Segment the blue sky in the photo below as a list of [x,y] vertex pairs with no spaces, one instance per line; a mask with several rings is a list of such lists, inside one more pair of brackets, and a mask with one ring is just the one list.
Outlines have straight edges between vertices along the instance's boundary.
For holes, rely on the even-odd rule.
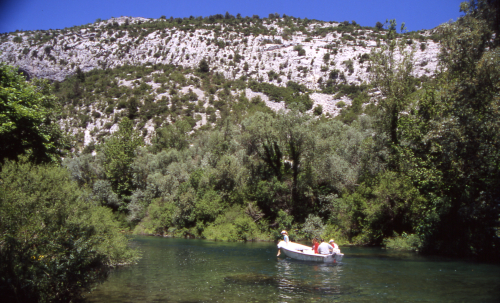
[[386,19],[396,19],[398,24],[405,22],[408,30],[430,29],[450,20],[455,20],[460,16],[459,5],[463,0],[360,0],[356,1],[346,0],[310,0],[306,1],[292,0],[254,0],[250,1],[208,0],[143,0],[137,1],[125,0],[0,0],[0,33],[11,32],[17,30],[60,29],[94,22],[97,18],[106,19],[113,17],[127,16],[153,18],[158,18],[163,15],[170,17],[208,16],[215,14],[223,14],[227,11],[235,16],[238,12],[245,16],[258,15],[265,18],[271,13],[287,14],[296,17],[315,19],[327,21],[354,21],[364,26],[374,26],[377,21],[384,23]]

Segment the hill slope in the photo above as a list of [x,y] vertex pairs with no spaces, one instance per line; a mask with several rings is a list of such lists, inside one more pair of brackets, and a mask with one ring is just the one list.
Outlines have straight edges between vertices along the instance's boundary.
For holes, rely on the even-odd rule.
[[[366,70],[368,62],[359,59],[377,46],[377,40],[384,39],[384,31],[339,23],[303,20],[289,18],[273,19],[246,19],[208,23],[194,19],[188,19],[181,22],[157,19],[121,17],[70,29],[13,33],[3,37],[0,47],[0,60],[18,66],[36,76],[61,81],[76,72],[77,66],[84,72],[97,68],[111,68],[127,64],[133,65],[152,64],[171,64],[187,67],[197,67],[202,58],[207,58],[212,71],[221,72],[227,79],[234,79],[246,75],[254,79],[277,83],[288,80],[303,84],[312,89],[319,89],[318,80],[328,78],[329,72],[334,69],[344,73],[347,83],[360,83],[368,80]],[[427,44],[424,50],[418,50],[415,56],[416,76],[431,75],[436,66],[439,45],[425,36],[414,33],[414,37]],[[273,78],[268,75],[271,70],[279,75]],[[343,62],[352,60],[352,67]],[[301,54],[300,47],[306,51]],[[325,60],[326,53],[330,58]]]
[[[76,83],[59,95],[65,101],[66,117],[60,124],[79,137],[85,146],[99,139],[98,132],[114,131],[117,127],[115,115],[125,115],[124,109],[137,107],[139,113],[144,114],[143,106],[149,103],[169,110],[171,114],[162,116],[160,111],[155,111],[156,121],[150,111],[139,125],[148,140],[156,127],[172,122],[179,115],[189,116],[197,122],[192,126],[199,127],[217,119],[223,106],[212,105],[224,99],[230,103],[242,93],[248,99],[258,97],[271,109],[278,110],[289,106],[291,102],[276,87],[286,87],[290,81],[304,88],[294,95],[306,94],[305,109],[336,116],[343,107],[351,105],[356,94],[343,93],[337,85],[356,87],[369,82],[370,52],[377,49],[386,38],[387,30],[360,26],[355,24],[319,21],[289,17],[251,18],[237,18],[217,15],[204,18],[153,19],[121,17],[63,30],[33,31],[4,34],[0,42],[0,61],[16,66],[32,76],[61,81],[82,72],[109,70],[126,66],[136,67],[142,71],[134,74],[133,68],[124,73],[113,73],[114,79],[94,80],[81,88]],[[407,39],[408,49],[414,48],[414,77],[431,76],[436,69],[439,46],[427,32],[399,35],[399,39]],[[241,81],[245,84],[224,91],[227,98],[221,97],[222,83],[203,85],[200,77],[193,74],[204,60],[211,73],[221,76],[227,81]],[[166,69],[157,68],[171,65],[194,72],[182,72],[186,81],[176,78],[161,78]],[[190,93],[187,103],[178,104],[172,108],[178,90],[180,99]],[[273,86],[247,86],[253,80]],[[99,81],[104,81],[100,89],[94,89]],[[82,101],[81,93],[87,93],[87,101]]]

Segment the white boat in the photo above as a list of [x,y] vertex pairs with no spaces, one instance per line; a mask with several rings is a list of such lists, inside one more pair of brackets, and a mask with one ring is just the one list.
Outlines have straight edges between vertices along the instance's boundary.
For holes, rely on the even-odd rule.
[[283,241],[280,241],[277,246],[286,256],[296,260],[309,261],[329,263],[336,263],[341,262],[344,255],[337,249],[331,254],[326,255],[320,254],[316,254],[311,247],[296,243],[292,242],[287,243]]

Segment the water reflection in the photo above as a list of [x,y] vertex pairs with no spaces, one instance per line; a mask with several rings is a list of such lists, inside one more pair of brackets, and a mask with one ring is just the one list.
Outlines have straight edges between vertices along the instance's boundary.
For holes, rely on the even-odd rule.
[[278,282],[278,293],[280,301],[295,300],[300,301],[300,298],[313,296],[317,299],[322,298],[328,298],[333,299],[331,295],[341,295],[348,292],[352,292],[352,288],[341,284],[342,270],[342,264],[315,263],[288,259],[282,259],[277,261],[276,268]]
[[389,301],[394,302],[418,302],[466,301],[497,302],[500,297],[500,267],[496,265],[485,265],[456,261],[431,259],[409,254],[392,254],[379,249],[351,248],[343,249],[345,256],[341,264],[314,263],[276,257],[275,243],[226,243],[197,240],[171,239],[138,237],[134,240],[143,252],[143,258],[136,265],[120,268],[111,272],[109,279],[88,296],[88,302],[291,302],[330,302],[334,301],[365,302]]

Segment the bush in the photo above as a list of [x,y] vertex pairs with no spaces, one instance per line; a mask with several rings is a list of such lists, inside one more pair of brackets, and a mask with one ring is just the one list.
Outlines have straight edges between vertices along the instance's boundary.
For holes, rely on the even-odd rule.
[[119,232],[118,225],[113,221],[111,211],[92,202],[85,193],[80,190],[75,182],[71,181],[68,172],[62,168],[53,166],[36,166],[32,164],[8,162],[3,166],[0,176],[2,182],[0,186],[0,295],[5,301],[37,302],[70,301],[81,296],[82,292],[90,290],[93,285],[106,277],[107,270],[105,266],[134,261],[135,255],[127,246],[127,239]]
[[313,114],[314,112],[314,115],[318,116],[322,114],[323,109],[321,105],[317,105],[314,109]]
[[164,198],[157,198],[149,205],[147,211],[148,215],[137,225],[133,232],[135,234],[153,234],[164,235],[172,224],[172,218],[175,211],[175,206],[172,201]]
[[323,57],[324,62],[327,63],[329,62],[330,58],[330,54],[328,53],[326,53]]
[[350,244],[349,240],[346,234],[346,230],[336,225],[326,225],[323,233],[321,237],[326,240],[329,239],[334,239],[337,244],[339,245]]
[[351,74],[355,71],[354,70],[353,61],[349,59],[350,60],[346,60],[342,62],[346,67],[350,75]]
[[366,53],[362,55],[359,60],[359,63],[362,64],[366,61],[369,61],[370,59],[370,58],[369,54]]
[[325,227],[320,217],[310,214],[309,214],[303,226],[302,230],[305,235],[307,239],[311,239],[315,237],[321,238],[321,237],[325,230]]
[[44,52],[48,55],[49,55],[53,48],[52,46],[47,46],[44,48]]
[[253,81],[249,82],[249,87],[254,91],[261,92],[267,95],[270,100],[278,101],[285,101],[287,107],[292,106],[298,106],[304,110],[309,110],[312,108],[313,102],[310,98],[307,88],[303,85],[300,85],[292,81],[288,81],[286,88],[277,86],[267,83],[260,83]]
[[398,250],[403,250],[418,251],[421,247],[423,242],[418,235],[414,234],[406,234],[404,231],[400,236],[396,232],[394,236],[395,237],[384,239],[383,244],[388,248]]
[[234,241],[268,240],[269,239],[268,235],[262,234],[259,229],[258,225],[253,220],[253,219],[244,213],[243,209],[237,206],[230,208],[224,213],[218,216],[216,220],[205,228],[203,232],[203,237],[211,240]]
[[297,45],[294,47],[294,51],[297,51],[299,57],[300,56],[304,56],[306,54],[305,50],[304,50],[302,45]]
[[[106,115],[107,113],[108,115],[113,113],[114,112],[114,108],[113,105],[108,105],[110,106],[106,107],[105,111]],[[123,101],[122,108],[125,108],[126,106],[126,101]],[[107,128],[108,129],[111,127]]]
[[208,73],[210,69],[207,61],[205,60],[207,59],[202,59],[199,64],[199,68],[200,72],[207,73]]
[[281,236],[280,232],[283,230],[287,230],[289,235],[291,238],[295,238],[296,236],[295,230],[293,222],[294,219],[293,216],[288,214],[284,211],[280,209],[277,214],[276,222],[278,227],[274,229],[273,235],[275,239],[277,239],[281,238]]

